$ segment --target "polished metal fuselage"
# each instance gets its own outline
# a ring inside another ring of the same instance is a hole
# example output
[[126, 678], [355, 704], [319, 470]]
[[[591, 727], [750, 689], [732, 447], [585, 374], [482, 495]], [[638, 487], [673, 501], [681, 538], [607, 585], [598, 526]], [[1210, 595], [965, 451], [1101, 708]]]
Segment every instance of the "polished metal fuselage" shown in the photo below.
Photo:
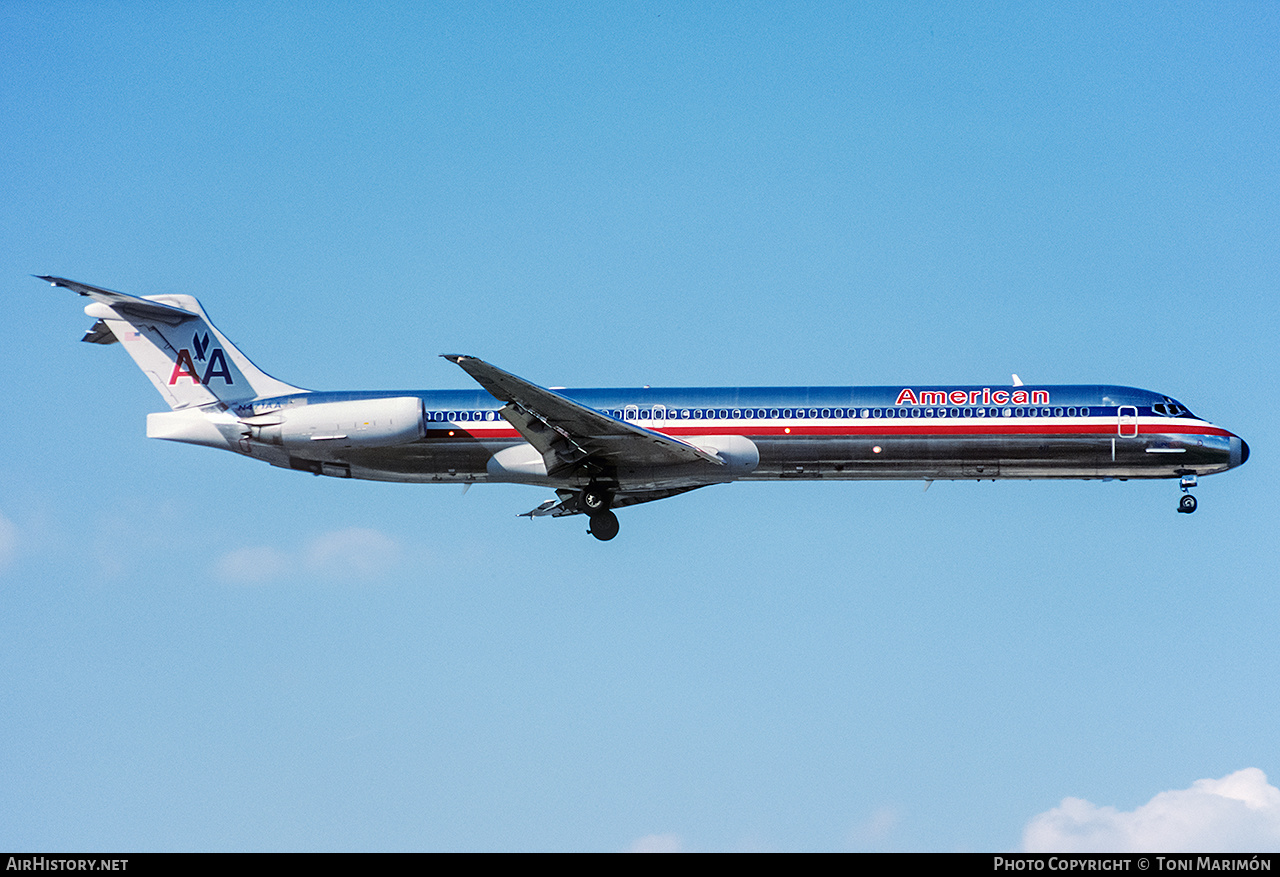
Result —
[[[1239, 437], [1178, 408], [1179, 416], [1164, 414], [1165, 396], [1129, 387], [1068, 386], [1037, 389], [1050, 404], [923, 405], [897, 403], [907, 391], [895, 387], [599, 390], [563, 391], [566, 396], [623, 420], [697, 445], [736, 448], [724, 467], [702, 462], [678, 466], [592, 469], [549, 478], [520, 434], [501, 415], [502, 404], [481, 391], [420, 392], [427, 422], [422, 439], [398, 446], [341, 450], [319, 447], [299, 452], [242, 443], [238, 450], [280, 466], [344, 477], [425, 483], [516, 482], [574, 489], [597, 479], [624, 489], [667, 489], [736, 480], [928, 480], [1169, 478], [1219, 473], [1242, 463], [1249, 449]], [[979, 388], [942, 388], [954, 398], [1010, 397], [1010, 392]], [[391, 396], [391, 394], [315, 394], [299, 403]], [[529, 453], [526, 465], [513, 467], [500, 462]]]

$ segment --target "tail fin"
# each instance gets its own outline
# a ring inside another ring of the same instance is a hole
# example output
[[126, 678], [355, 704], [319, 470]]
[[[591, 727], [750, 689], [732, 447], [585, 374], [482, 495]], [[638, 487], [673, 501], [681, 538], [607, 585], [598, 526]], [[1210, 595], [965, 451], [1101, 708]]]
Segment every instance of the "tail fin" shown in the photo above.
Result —
[[190, 295], [168, 295], [137, 297], [52, 276], [37, 276], [57, 287], [64, 287], [94, 300], [84, 310], [97, 320], [82, 341], [104, 344], [120, 342], [174, 411], [220, 402], [230, 406], [255, 400], [307, 391], [275, 379], [260, 370], [211, 324], [199, 302]]

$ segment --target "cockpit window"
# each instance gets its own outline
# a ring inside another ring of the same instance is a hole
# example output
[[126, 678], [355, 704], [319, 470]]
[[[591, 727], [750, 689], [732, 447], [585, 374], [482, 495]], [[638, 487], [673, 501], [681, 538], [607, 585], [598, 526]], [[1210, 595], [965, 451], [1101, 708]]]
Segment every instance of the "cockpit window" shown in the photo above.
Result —
[[1194, 415], [1187, 408], [1176, 401], [1168, 397], [1163, 397], [1163, 403], [1157, 403], [1152, 406], [1153, 411], [1172, 417], [1193, 417]]

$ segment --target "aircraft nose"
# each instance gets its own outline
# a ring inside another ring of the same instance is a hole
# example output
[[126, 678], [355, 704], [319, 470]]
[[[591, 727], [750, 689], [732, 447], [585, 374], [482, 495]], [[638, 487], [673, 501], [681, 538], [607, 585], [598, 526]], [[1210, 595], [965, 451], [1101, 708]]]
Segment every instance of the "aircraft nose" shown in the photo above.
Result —
[[1250, 451], [1247, 442], [1237, 436], [1232, 436], [1230, 443], [1230, 467], [1233, 468], [1242, 464], [1248, 460]]

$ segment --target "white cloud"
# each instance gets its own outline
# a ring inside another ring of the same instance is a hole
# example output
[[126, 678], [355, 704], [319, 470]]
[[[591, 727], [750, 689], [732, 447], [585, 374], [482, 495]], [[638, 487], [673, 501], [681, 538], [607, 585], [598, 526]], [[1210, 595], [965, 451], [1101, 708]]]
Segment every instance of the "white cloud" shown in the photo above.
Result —
[[392, 539], [374, 529], [351, 528], [329, 533], [312, 541], [305, 552], [307, 566], [312, 570], [325, 576], [338, 577], [372, 578], [387, 570], [395, 564], [399, 555], [399, 546]]
[[670, 833], [668, 834], [655, 834], [647, 835], [637, 839], [628, 847], [627, 852], [638, 853], [676, 853], [685, 852], [681, 835]]
[[17, 530], [14, 524], [4, 515], [0, 513], [0, 573], [8, 567], [16, 554], [17, 544]]
[[1246, 768], [1219, 779], [1198, 779], [1187, 789], [1161, 792], [1133, 811], [1119, 811], [1113, 807], [1100, 807], [1079, 798], [1065, 798], [1059, 807], [1032, 818], [1024, 831], [1022, 849], [1027, 852], [1280, 852], [1280, 790], [1268, 783], [1266, 775], [1258, 768]]
[[262, 546], [238, 549], [223, 555], [218, 561], [217, 571], [220, 578], [230, 581], [252, 583], [266, 582], [282, 578], [291, 566], [288, 556], [283, 552], [272, 547]]
[[216, 565], [217, 576], [228, 581], [247, 583], [261, 583], [296, 577], [301, 574], [322, 579], [373, 579], [391, 569], [400, 559], [400, 546], [391, 538], [375, 530], [360, 528], [350, 528], [324, 534], [312, 540], [302, 550], [290, 551], [268, 546], [256, 546], [236, 549], [221, 556]]
[[892, 806], [882, 806], [875, 811], [865, 820], [853, 826], [849, 834], [849, 840], [852, 846], [857, 849], [883, 847], [901, 822], [901, 815], [898, 809]]

